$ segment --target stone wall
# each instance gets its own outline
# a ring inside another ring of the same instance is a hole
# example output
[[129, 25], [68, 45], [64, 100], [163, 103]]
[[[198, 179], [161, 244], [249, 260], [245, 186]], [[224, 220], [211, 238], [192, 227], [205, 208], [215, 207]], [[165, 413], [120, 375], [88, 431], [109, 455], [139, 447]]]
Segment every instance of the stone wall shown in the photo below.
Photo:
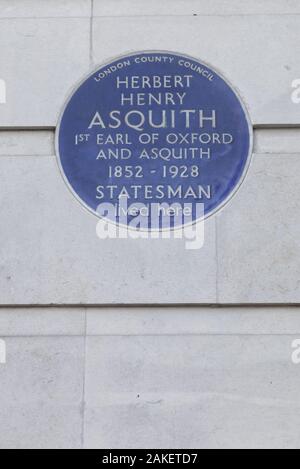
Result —
[[[0, 104], [0, 335], [6, 346], [6, 363], [0, 364], [0, 448], [223, 448], [298, 447], [300, 369], [292, 362], [292, 342], [300, 337], [300, 220], [300, 105], [291, 100], [293, 80], [300, 78], [300, 4], [298, 0], [105, 0], [0, 0], [0, 79], [6, 84], [6, 100]], [[183, 240], [99, 240], [96, 235], [96, 218], [82, 208], [68, 190], [61, 177], [55, 157], [54, 134], [60, 111], [72, 87], [99, 64], [127, 52], [159, 49], [192, 55], [220, 70], [239, 91], [249, 109], [255, 132], [254, 156], [248, 176], [236, 196], [219, 214], [206, 223], [204, 249], [187, 252]]]

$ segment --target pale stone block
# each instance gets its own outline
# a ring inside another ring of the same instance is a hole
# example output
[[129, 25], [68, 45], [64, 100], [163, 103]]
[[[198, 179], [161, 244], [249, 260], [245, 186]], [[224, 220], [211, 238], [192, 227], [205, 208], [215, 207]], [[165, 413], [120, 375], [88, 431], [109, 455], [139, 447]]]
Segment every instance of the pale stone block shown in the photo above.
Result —
[[299, 263], [300, 249], [299, 243], [300, 233], [299, 181], [300, 163], [300, 155], [283, 156], [279, 155], [275, 158], [259, 155], [254, 158], [249, 174], [238, 194], [217, 217], [218, 235], [218, 302], [223, 303], [300, 303], [300, 267]]
[[87, 363], [85, 389], [86, 408], [84, 446], [88, 448], [273, 448], [299, 448], [298, 430], [300, 421], [299, 413], [300, 403], [299, 393], [300, 375], [292, 361], [291, 336], [264, 337], [254, 336], [219, 336], [189, 336], [140, 337], [87, 337]]
[[87, 335], [147, 335], [180, 335], [186, 334], [190, 335], [205, 334], [224, 335], [239, 334], [248, 335], [293, 334], [300, 333], [300, 311], [298, 307], [227, 307], [223, 308], [209, 307], [186, 307], [173, 306], [169, 307], [150, 307], [146, 308], [140, 307], [127, 307], [117, 308], [113, 307], [87, 308]]
[[0, 337], [15, 336], [42, 336], [85, 335], [85, 308], [54, 308], [40, 308], [42, 307], [32, 308], [27, 308], [0, 308]]
[[[13, 449], [80, 448], [82, 440], [82, 412], [83, 390], [84, 360], [84, 338], [74, 337], [29, 337], [25, 338], [15, 337], [5, 337], [7, 353], [6, 363], [0, 365], [1, 396], [0, 405], [1, 432], [0, 439], [0, 449]], [[24, 319], [24, 330], [28, 332], [28, 325]], [[20, 324], [23, 318], [19, 317]]]
[[157, 17], [150, 21], [148, 17], [95, 18], [93, 29], [93, 49], [94, 65], [107, 61], [112, 57], [116, 57], [129, 52], [148, 50], [161, 50], [172, 51], [193, 56], [209, 64], [221, 72], [240, 93], [249, 110], [253, 124], [260, 125], [300, 124], [299, 106], [292, 102], [292, 83], [300, 74], [299, 66], [300, 44], [299, 39], [300, 15], [251, 16], [165, 17]]
[[0, 18], [21, 18], [19, 17], [30, 18], [65, 17], [89, 17], [91, 14], [91, 0], [35, 0], [0, 0]]
[[157, 0], [147, 1], [149, 0], [94, 0], [94, 16], [129, 16], [127, 15], [139, 16], [149, 15], [157, 16], [164, 15], [168, 16], [181, 15], [198, 15], [202, 16], [209, 15], [226, 15], [279, 14], [295, 14], [300, 13], [300, 8], [298, 0], [254, 0], [250, 1], [246, 0], [165, 0], [161, 1]]
[[41, 403], [58, 407], [71, 405], [79, 407], [83, 397], [84, 346], [84, 337], [56, 337], [11, 337], [5, 338], [7, 351], [6, 365], [0, 365], [1, 393], [0, 407], [13, 406], [34, 406]]
[[299, 439], [297, 435], [299, 424], [299, 407], [291, 405], [283, 406], [266, 398], [265, 405], [259, 400], [247, 400], [235, 395], [221, 397], [217, 392], [215, 397], [196, 395], [145, 395], [140, 401], [133, 399], [127, 403], [118, 403], [117, 397], [115, 405], [110, 405], [97, 408], [88, 408], [85, 415], [85, 449], [104, 449], [108, 448], [121, 449], [180, 449], [299, 449]]
[[54, 154], [54, 131], [30, 130], [9, 130], [11, 131], [0, 130], [0, 156], [49, 156]]
[[6, 104], [1, 105], [0, 126], [5, 127], [55, 127], [60, 111], [72, 87], [89, 71], [90, 31], [90, 18], [47, 18], [45, 19], [2, 19], [0, 30], [0, 45], [1, 49], [0, 62], [1, 77], [6, 83]]
[[254, 149], [255, 153], [262, 154], [276, 155], [281, 154], [294, 154], [292, 153], [300, 154], [300, 129], [286, 128], [278, 129], [257, 129], [254, 134], [255, 136], [255, 144]]
[[96, 234], [97, 218], [85, 210], [69, 192], [60, 174], [54, 157], [24, 157], [0, 157], [0, 188], [1, 214], [5, 222], [0, 231], [0, 296], [2, 305], [98, 304], [209, 303], [216, 303], [216, 252], [215, 219], [206, 222], [204, 247], [196, 251], [186, 251], [185, 240], [142, 240], [124, 239], [100, 240]]
[[66, 406], [51, 406], [40, 403], [33, 406], [20, 406], [16, 403], [14, 406], [0, 407], [1, 430], [0, 435], [0, 449], [22, 449], [82, 449], [81, 431], [82, 423], [81, 411], [80, 406], [64, 405]]

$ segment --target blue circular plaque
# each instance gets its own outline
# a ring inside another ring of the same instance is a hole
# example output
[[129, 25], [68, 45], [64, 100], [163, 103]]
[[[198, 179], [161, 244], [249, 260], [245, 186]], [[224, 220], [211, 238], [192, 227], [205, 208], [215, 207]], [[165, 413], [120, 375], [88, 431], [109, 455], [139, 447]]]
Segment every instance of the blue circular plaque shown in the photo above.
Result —
[[[182, 211], [182, 220], [175, 212], [169, 212], [172, 229], [187, 223], [183, 215], [185, 207], [189, 207], [189, 223], [196, 222], [199, 217], [197, 206], [202, 205], [205, 217], [210, 216], [224, 206], [237, 190], [245, 177], [252, 156], [253, 130], [247, 111], [236, 91], [218, 72], [194, 58], [169, 52], [156, 51], [136, 53], [118, 58], [100, 67], [80, 83], [67, 102], [61, 116], [56, 135], [56, 145], [58, 161], [65, 180], [75, 196], [90, 211], [113, 222], [128, 225], [142, 213], [148, 217], [147, 230], [165, 229], [163, 217], [149, 217], [153, 207], [175, 207]], [[120, 206], [126, 202], [128, 208], [124, 222], [124, 212], [120, 214]]]

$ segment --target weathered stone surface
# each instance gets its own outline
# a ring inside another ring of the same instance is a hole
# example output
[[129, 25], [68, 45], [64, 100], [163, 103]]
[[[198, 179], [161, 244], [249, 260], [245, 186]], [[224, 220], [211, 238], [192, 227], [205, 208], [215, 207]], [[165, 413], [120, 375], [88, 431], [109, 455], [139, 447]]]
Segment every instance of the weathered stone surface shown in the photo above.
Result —
[[156, 17], [152, 21], [147, 17], [125, 17], [115, 18], [111, 17], [95, 19], [93, 29], [93, 58], [95, 66], [129, 51], [156, 50], [167, 50], [191, 55], [209, 64], [221, 72], [237, 88], [249, 109], [253, 124], [258, 125], [300, 124], [299, 105], [292, 102], [292, 82], [300, 76], [300, 66], [299, 62], [300, 48], [299, 36], [300, 22], [300, 15], [286, 15], [230, 16], [214, 15], [216, 16], [179, 17]]
[[288, 448], [299, 448], [298, 434], [300, 401], [298, 392], [300, 376], [291, 360], [291, 336], [264, 337], [254, 336], [171, 336], [154, 337], [91, 337], [87, 339], [86, 403], [84, 444], [86, 448]]
[[300, 228], [299, 185], [300, 155], [278, 155], [274, 157], [259, 155], [254, 158], [248, 177], [236, 196], [217, 218], [218, 246], [218, 303], [300, 303], [300, 267], [299, 262], [300, 250], [299, 246]]
[[2, 304], [11, 305], [44, 304], [116, 304], [189, 303], [193, 302], [216, 303], [216, 253], [215, 220], [206, 223], [204, 248], [197, 251], [186, 251], [185, 240], [145, 240], [121, 239], [102, 240], [97, 237], [96, 230], [98, 219], [83, 208], [69, 191], [60, 174], [54, 157], [9, 157], [0, 157], [0, 207], [3, 219], [7, 220], [0, 231], [0, 295]]
[[130, 15], [135, 16], [157, 16], [164, 15], [168, 16], [181, 15], [197, 15], [201, 16], [212, 15], [245, 15], [282, 14], [295, 14], [300, 13], [300, 8], [298, 0], [253, 0], [250, 2], [247, 0], [210, 0], [209, 2], [205, 0], [153, 0], [150, 2], [146, 0], [94, 0], [94, 16], [126, 16]]
[[1, 49], [0, 62], [0, 78], [5, 80], [7, 89], [6, 104], [2, 104], [0, 110], [0, 126], [13, 128], [18, 127], [55, 127], [60, 111], [72, 87], [89, 71], [90, 35], [90, 18], [48, 18], [18, 19], [0, 19], [0, 45]]

